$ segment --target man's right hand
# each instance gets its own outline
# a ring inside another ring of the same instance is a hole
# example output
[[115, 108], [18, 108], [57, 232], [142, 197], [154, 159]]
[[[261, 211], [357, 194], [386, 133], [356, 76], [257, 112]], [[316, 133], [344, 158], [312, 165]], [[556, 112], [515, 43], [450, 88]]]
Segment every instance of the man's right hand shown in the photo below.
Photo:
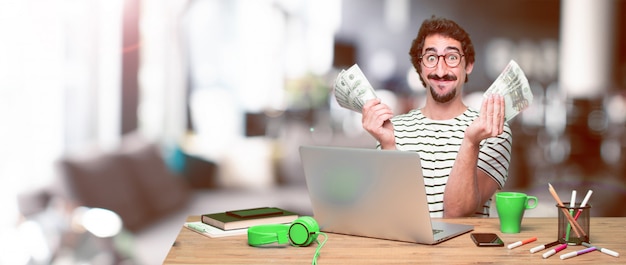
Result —
[[382, 104], [379, 98], [367, 101], [363, 107], [362, 112], [362, 127], [381, 144], [381, 149], [395, 149], [395, 139], [393, 125], [390, 120], [393, 116], [393, 112], [390, 107], [385, 104]]

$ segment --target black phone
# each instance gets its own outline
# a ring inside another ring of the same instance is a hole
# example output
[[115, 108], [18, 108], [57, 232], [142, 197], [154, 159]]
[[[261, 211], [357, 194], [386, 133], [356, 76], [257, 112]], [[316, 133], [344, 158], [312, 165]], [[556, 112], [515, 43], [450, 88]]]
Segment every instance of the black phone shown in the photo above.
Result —
[[498, 235], [494, 233], [471, 233], [470, 235], [475, 244], [480, 247], [500, 247], [504, 246], [504, 242], [500, 239]]
[[262, 207], [260, 208], [246, 209], [242, 210], [232, 211], [227, 211], [226, 214], [229, 215], [239, 218], [250, 218], [267, 217], [277, 215], [281, 215], [284, 213], [281, 209], [273, 207]]

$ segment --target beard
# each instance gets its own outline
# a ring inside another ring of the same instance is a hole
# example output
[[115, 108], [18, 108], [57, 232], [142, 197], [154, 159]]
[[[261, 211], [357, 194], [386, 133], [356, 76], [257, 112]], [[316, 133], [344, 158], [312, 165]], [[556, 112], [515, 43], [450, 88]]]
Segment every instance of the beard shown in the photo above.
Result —
[[435, 89], [431, 86], [429, 86], [431, 94], [434, 100], [439, 103], [446, 103], [452, 100], [456, 95], [456, 89], [454, 89], [445, 94], [441, 95], [437, 93]]
[[[433, 87], [432, 85], [429, 85], [430, 92], [434, 100], [439, 103], [446, 103], [450, 101], [455, 98], [457, 91], [458, 90], [454, 89], [445, 94], [441, 95], [437, 93], [437, 92]], [[429, 75], [428, 77], [429, 79], [438, 80], [452, 81], [457, 80], [456, 76], [448, 75], [441, 77], [440, 77], [436, 75]]]

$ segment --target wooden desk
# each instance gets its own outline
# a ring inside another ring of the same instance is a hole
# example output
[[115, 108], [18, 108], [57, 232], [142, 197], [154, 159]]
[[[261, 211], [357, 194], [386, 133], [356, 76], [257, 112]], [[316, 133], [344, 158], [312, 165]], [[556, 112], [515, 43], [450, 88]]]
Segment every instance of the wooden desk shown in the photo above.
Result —
[[[532, 254], [529, 251], [531, 247], [554, 241], [557, 236], [557, 218], [525, 218], [522, 224], [522, 231], [518, 234], [504, 234], [499, 231], [499, 222], [497, 218], [462, 218], [460, 219], [445, 219], [449, 222], [475, 225], [474, 232], [495, 232], [505, 241], [505, 247], [476, 247], [468, 233], [433, 246], [392, 241], [335, 234], [328, 234], [328, 240], [322, 248], [318, 264], [387, 264], [392, 263], [433, 264], [437, 263], [448, 264], [488, 263], [503, 264], [597, 264], [625, 263], [624, 257], [613, 257], [596, 251], [565, 260], [560, 260], [559, 255], [572, 251], [584, 249], [584, 246], [571, 246], [547, 259], [542, 258], [543, 251]], [[164, 261], [164, 264], [311, 264], [317, 244], [306, 247], [281, 246], [275, 244], [260, 248], [247, 246], [247, 235], [218, 238], [209, 238], [184, 228], [181, 223], [181, 231]], [[626, 254], [626, 218], [618, 217], [592, 217], [590, 230], [592, 244], [616, 251], [622, 255]], [[536, 236], [538, 240], [523, 246], [509, 250], [506, 246], [510, 243], [528, 238]], [[199, 221], [199, 216], [190, 216], [187, 221]]]

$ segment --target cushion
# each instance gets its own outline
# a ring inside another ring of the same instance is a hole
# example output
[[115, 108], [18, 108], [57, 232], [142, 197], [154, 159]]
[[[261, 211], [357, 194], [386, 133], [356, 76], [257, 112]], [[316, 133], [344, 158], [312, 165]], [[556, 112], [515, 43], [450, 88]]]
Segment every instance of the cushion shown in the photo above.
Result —
[[65, 158], [61, 163], [64, 181], [72, 197], [78, 204], [89, 207], [97, 207], [111, 210], [119, 214], [124, 223], [124, 227], [131, 231], [137, 231], [156, 221], [160, 218], [181, 208], [187, 203], [190, 197], [189, 189], [183, 179], [170, 171], [160, 154], [158, 145], [149, 143], [126, 145], [116, 151], [93, 154], [87, 157], [73, 158]]
[[130, 151], [123, 151], [120, 156], [133, 175], [134, 186], [136, 184], [137, 193], [146, 203], [146, 212], [153, 218], [159, 217], [179, 209], [187, 203], [189, 199], [189, 189], [185, 181], [178, 175], [170, 171], [161, 155], [157, 146], [153, 144], [148, 144]]
[[100, 154], [88, 158], [66, 159], [62, 162], [63, 174], [72, 199], [82, 206], [103, 208], [111, 210], [119, 214], [125, 226], [130, 230], [136, 230], [140, 228], [142, 222], [145, 217], [145, 202], [141, 195], [137, 193], [136, 186], [133, 181], [131, 172], [118, 156], [111, 154]]

